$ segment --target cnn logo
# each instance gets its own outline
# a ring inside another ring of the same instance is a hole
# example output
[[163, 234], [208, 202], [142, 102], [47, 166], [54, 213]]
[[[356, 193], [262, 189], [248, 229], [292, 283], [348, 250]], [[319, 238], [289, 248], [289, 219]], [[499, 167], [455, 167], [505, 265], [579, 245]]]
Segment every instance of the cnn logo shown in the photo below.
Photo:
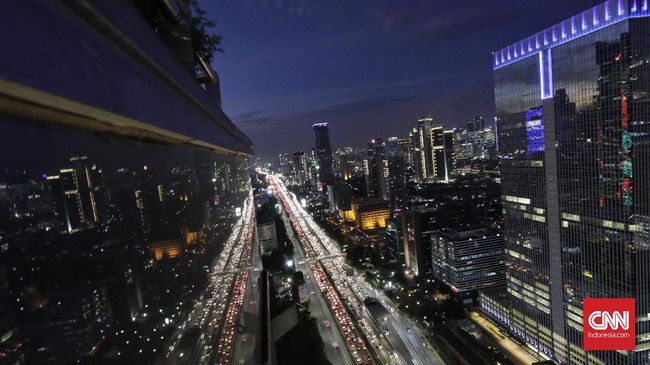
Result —
[[583, 348], [586, 350], [634, 350], [635, 346], [635, 298], [622, 298], [618, 299], [608, 298], [586, 298], [583, 302]]
[[589, 324], [592, 329], [599, 330], [604, 330], [608, 329], [617, 330], [620, 328], [619, 327], [625, 330], [629, 330], [629, 311], [622, 311], [624, 312], [616, 311], [612, 312], [602, 311], [595, 311], [589, 315], [588, 320]]

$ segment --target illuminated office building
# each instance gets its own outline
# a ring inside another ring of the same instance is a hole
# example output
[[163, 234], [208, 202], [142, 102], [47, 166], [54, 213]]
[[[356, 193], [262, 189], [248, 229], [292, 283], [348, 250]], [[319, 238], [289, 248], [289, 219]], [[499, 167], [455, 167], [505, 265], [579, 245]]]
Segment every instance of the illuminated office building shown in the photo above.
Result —
[[429, 115], [418, 119], [417, 134], [417, 141], [418, 149], [420, 154], [418, 160], [420, 165], [418, 169], [418, 180], [423, 181], [429, 178], [433, 175], [433, 155], [432, 136], [433, 120]]
[[[318, 181], [323, 185], [327, 186], [332, 184], [334, 179], [333, 170], [333, 159], [328, 126], [327, 123], [318, 123], [313, 125], [315, 140], [315, 148], [316, 158], [318, 165]], [[324, 187], [322, 191], [327, 191]]]
[[365, 172], [367, 197], [384, 200], [388, 200], [388, 192], [389, 162], [386, 155], [386, 145], [381, 138], [374, 138], [368, 145], [367, 156], [364, 168]]
[[447, 182], [451, 177], [451, 173], [454, 166], [455, 157], [454, 154], [454, 130], [444, 130], [442, 133], [442, 147], [437, 149], [437, 156], [435, 169], [436, 175], [436, 179]]
[[[509, 329], [539, 351], [561, 363], [572, 364], [647, 364], [650, 353], [650, 146], [650, 27], [648, 0], [610, 0], [493, 53], [496, 107], [499, 136], [507, 260], [507, 278]], [[582, 344], [582, 302], [585, 297], [637, 298], [636, 351], [584, 351]]]
[[413, 210], [402, 210], [399, 215], [400, 219], [402, 236], [402, 246], [404, 254], [404, 264], [408, 275], [431, 277], [433, 268], [432, 263], [431, 247], [433, 228], [432, 230], [431, 220], [437, 213], [436, 209], [422, 209], [418, 208]]
[[495, 158], [496, 140], [493, 126], [485, 126], [484, 118], [479, 116], [467, 121], [466, 122], [467, 128], [456, 133], [454, 137], [454, 152], [456, 161], [477, 160], [485, 160]]
[[418, 179], [421, 181], [431, 180], [448, 181], [453, 164], [453, 131], [445, 131], [441, 125], [437, 124], [433, 124], [433, 118], [426, 116], [418, 119], [417, 133], [417, 148], [420, 154], [417, 162], [421, 165], [416, 169]]
[[294, 158], [293, 160], [293, 155], [289, 153], [280, 153], [277, 157], [278, 169], [283, 175], [288, 176], [291, 174], [294, 169], [293, 166]]
[[103, 218], [105, 202], [102, 195], [101, 182], [102, 171], [94, 164], [88, 164], [86, 156], [70, 158], [71, 167], [60, 169], [58, 175], [47, 176], [50, 186], [53, 200], [56, 205], [58, 215], [63, 222], [65, 231], [69, 233], [100, 223]]
[[299, 184], [303, 184], [308, 178], [309, 170], [308, 157], [305, 153], [301, 151], [293, 152], [293, 170], [294, 178]]
[[390, 215], [388, 204], [386, 201], [378, 200], [353, 200], [351, 204], [351, 212], [346, 214], [344, 218], [355, 221], [358, 227], [369, 230], [379, 228], [386, 228], [386, 221]]
[[387, 195], [390, 205], [391, 211], [395, 211], [404, 207], [408, 199], [408, 192], [407, 187], [408, 181], [407, 166], [407, 158], [404, 149], [404, 144], [408, 145], [396, 137], [389, 137], [386, 146], [386, 159], [388, 163], [388, 173], [386, 179], [387, 191]]
[[431, 242], [431, 260], [433, 268], [432, 272], [434, 277], [450, 286], [453, 291], [462, 299], [464, 304], [472, 304], [478, 296], [478, 290], [502, 287], [505, 281], [504, 248], [504, 239], [500, 233], [488, 227], [479, 227], [472, 229], [444, 229], [433, 232]]

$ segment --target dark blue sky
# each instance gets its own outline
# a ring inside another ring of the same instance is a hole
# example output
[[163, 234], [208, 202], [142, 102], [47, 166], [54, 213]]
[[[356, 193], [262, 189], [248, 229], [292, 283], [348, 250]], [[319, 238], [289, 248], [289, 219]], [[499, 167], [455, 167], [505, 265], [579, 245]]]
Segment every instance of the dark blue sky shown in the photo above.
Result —
[[252, 138], [257, 155], [267, 158], [277, 153], [307, 150], [313, 146], [312, 123], [319, 121], [329, 122], [333, 147], [360, 146], [373, 137], [401, 136], [407, 134], [420, 115], [429, 114], [438, 122], [451, 127], [460, 126], [463, 121], [476, 115], [492, 116], [493, 110], [491, 52], [593, 6], [598, 1], [574, 0], [452, 0], [446, 1], [428, 0], [202, 0], [203, 6], [217, 23], [214, 31], [223, 35], [224, 54], [217, 54], [212, 64], [220, 75], [224, 110], [242, 130]]

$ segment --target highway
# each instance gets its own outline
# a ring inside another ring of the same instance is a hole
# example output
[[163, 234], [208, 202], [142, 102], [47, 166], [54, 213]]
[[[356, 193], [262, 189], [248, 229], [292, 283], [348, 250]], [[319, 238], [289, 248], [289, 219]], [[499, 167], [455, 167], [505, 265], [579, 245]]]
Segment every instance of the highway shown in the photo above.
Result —
[[[302, 271], [305, 276], [305, 283], [310, 296], [309, 309], [312, 316], [318, 321], [321, 332], [321, 336], [324, 343], [326, 356], [332, 364], [344, 364], [349, 365], [354, 363], [352, 356], [345, 343], [345, 339], [335, 324], [335, 320], [327, 304], [325, 297], [321, 291], [317, 286], [315, 276], [307, 262], [301, 245], [295, 243], [294, 248], [294, 260], [296, 263], [296, 269]], [[292, 242], [298, 242], [290, 225], [285, 211], [283, 211], [283, 219], [287, 233]]]
[[233, 357], [232, 364], [258, 364], [261, 355], [259, 345], [259, 318], [260, 302], [258, 282], [259, 274], [263, 267], [261, 257], [259, 253], [259, 241], [255, 236], [252, 258], [252, 266], [248, 269], [250, 273], [249, 282], [244, 297], [244, 304], [238, 321], [242, 331], [237, 331], [235, 335]]
[[[310, 278], [316, 285], [325, 298], [328, 307], [332, 313], [335, 321], [331, 326], [336, 325], [345, 342], [345, 346], [352, 356], [354, 363], [359, 364], [374, 364], [371, 351], [359, 332], [351, 315], [348, 311], [351, 308], [344, 306], [343, 293], [338, 292], [332, 279], [326, 271], [324, 262], [307, 259], [315, 257], [323, 256], [320, 247], [312, 244], [313, 237], [307, 232], [302, 230], [302, 224], [295, 213], [298, 207], [295, 203], [289, 200], [283, 186], [277, 183], [276, 179], [271, 177], [269, 181], [274, 189], [275, 193], [280, 199], [285, 210], [297, 235], [297, 241], [302, 248], [305, 265], [309, 267]], [[339, 345], [339, 350], [344, 350]]]
[[[328, 282], [341, 297], [348, 311], [356, 318], [365, 338], [362, 345], [370, 344], [383, 364], [445, 364], [429, 342], [427, 342], [424, 331], [411, 321], [401, 315], [387, 297], [381, 292], [376, 290], [345, 261], [337, 244], [328, 237], [303, 209], [294, 195], [288, 193], [282, 182], [276, 176], [270, 176], [270, 181], [281, 200], [299, 236], [299, 241], [306, 253], [307, 261], [312, 268], [316, 266], [316, 276], [322, 271]], [[369, 310], [362, 301], [372, 293], [379, 301], [386, 311]], [[355, 341], [348, 341], [348, 345], [354, 356], [360, 342], [358, 337]], [[365, 360], [356, 355], [357, 363], [370, 362], [369, 355]], [[364, 350], [364, 356], [370, 352]]]
[[209, 284], [194, 303], [193, 308], [181, 319], [166, 324], [176, 328], [169, 339], [166, 353], [158, 360], [159, 364], [231, 364], [233, 343], [237, 326], [237, 320], [243, 304], [243, 299], [249, 279], [250, 273], [243, 269], [251, 266], [251, 256], [254, 231], [254, 212], [252, 194], [245, 202], [242, 215], [236, 223], [221, 252], [212, 266], [209, 276]]

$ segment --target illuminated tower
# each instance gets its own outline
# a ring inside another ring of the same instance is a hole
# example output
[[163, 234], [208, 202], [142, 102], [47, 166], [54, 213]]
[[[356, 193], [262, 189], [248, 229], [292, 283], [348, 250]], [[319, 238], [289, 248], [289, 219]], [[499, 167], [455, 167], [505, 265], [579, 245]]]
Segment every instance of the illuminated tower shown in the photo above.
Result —
[[313, 125], [315, 139], [316, 155], [318, 166], [318, 180], [323, 186], [323, 191], [326, 191], [325, 186], [333, 185], [333, 178], [334, 180], [332, 165], [333, 165], [332, 152], [330, 141], [329, 131], [327, 123], [318, 123]]
[[[608, 1], [493, 53], [498, 138], [501, 166], [507, 259], [508, 325], [512, 332], [543, 353], [564, 364], [646, 364], [650, 353], [650, 247], [650, 23], [648, 1]], [[582, 345], [582, 302], [587, 297], [622, 298], [635, 296], [637, 316], [636, 351], [584, 351]]]
[[385, 144], [381, 138], [375, 138], [368, 144], [367, 157], [365, 161], [366, 188], [367, 196], [372, 198], [384, 200], [388, 200], [388, 178], [389, 172], [388, 161], [386, 157], [386, 153]]

